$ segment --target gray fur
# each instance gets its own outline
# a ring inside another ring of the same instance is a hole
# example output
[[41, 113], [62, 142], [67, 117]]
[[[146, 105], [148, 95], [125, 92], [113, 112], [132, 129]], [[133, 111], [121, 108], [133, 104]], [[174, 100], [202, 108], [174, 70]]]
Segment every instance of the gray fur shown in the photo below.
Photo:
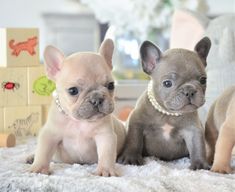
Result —
[[[200, 50], [200, 53], [190, 51], [183, 49], [172, 49], [159, 54], [158, 50], [151, 50], [151, 54], [147, 51], [155, 47], [148, 44], [152, 42], [144, 42], [141, 47], [141, 53], [142, 63], [148, 71], [146, 73], [150, 74], [153, 84], [153, 89], [155, 97], [159, 104], [165, 109], [170, 112], [181, 112], [182, 116], [171, 116], [158, 112], [152, 105], [148, 99], [146, 90], [139, 99], [135, 108], [128, 119], [128, 132], [126, 142], [123, 153], [119, 158], [119, 162], [126, 164], [135, 164], [139, 165], [143, 164], [143, 156], [155, 156], [164, 160], [173, 160], [190, 155], [191, 163], [190, 169], [209, 169], [208, 165], [206, 161], [206, 155], [203, 129], [200, 121], [198, 117], [197, 108], [203, 105], [205, 101], [204, 97], [206, 88], [206, 84], [200, 84], [200, 77], [206, 77], [205, 68], [205, 60], [210, 48], [208, 38], [205, 38], [196, 45], [195, 50]], [[169, 133], [169, 138], [164, 137], [164, 132], [163, 127], [167, 124], [173, 128]], [[165, 80], [171, 80], [173, 87], [167, 88], [162, 85]], [[154, 52], [159, 55], [153, 55]], [[160, 59], [157, 58], [160, 54]]]

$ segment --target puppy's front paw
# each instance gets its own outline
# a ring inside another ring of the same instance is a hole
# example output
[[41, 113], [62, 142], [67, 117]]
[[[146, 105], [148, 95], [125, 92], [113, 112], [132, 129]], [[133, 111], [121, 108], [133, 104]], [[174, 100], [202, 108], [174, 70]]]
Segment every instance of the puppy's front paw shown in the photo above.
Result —
[[228, 174], [232, 173], [232, 169], [230, 165], [216, 164], [218, 165], [213, 164], [213, 167], [212, 165], [211, 171], [224, 174]]
[[34, 155], [31, 155], [26, 158], [26, 163], [29, 164], [33, 164], [34, 160]]
[[121, 163], [127, 165], [125, 164], [138, 165], [143, 165], [143, 158], [142, 156], [138, 154], [133, 154], [135, 155], [131, 154], [127, 154], [125, 153], [121, 155], [118, 159], [118, 163]]
[[95, 175], [100, 176], [108, 177], [113, 176], [119, 176], [119, 175], [115, 169], [114, 168], [110, 168], [98, 167], [96, 173], [95, 171]]
[[30, 168], [29, 172], [30, 171], [32, 173], [39, 173], [49, 175], [52, 173], [49, 169], [49, 166], [34, 165], [34, 163]]
[[189, 166], [190, 169], [195, 170], [202, 169], [209, 170], [210, 168], [209, 164], [205, 161], [199, 160], [192, 162], [190, 168]]

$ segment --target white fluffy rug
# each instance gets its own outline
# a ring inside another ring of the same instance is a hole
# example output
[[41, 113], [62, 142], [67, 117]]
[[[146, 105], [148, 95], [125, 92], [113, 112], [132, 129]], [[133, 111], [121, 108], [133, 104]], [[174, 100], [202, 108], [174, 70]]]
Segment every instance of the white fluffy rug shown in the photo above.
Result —
[[[89, 191], [96, 192], [114, 192], [118, 191], [131, 192], [151, 192], [155, 191], [162, 192], [168, 191], [179, 192], [218, 192], [235, 192], [235, 174], [226, 175], [218, 174], [203, 170], [197, 171], [192, 171], [188, 169], [190, 159], [186, 158], [171, 162], [165, 162], [157, 160], [153, 158], [145, 158], [146, 162], [144, 166], [126, 166], [118, 164], [116, 165], [122, 174], [122, 177], [113, 177], [107, 178], [95, 176], [91, 173], [95, 171], [96, 165], [82, 165], [76, 164], [72, 165], [66, 164], [58, 164], [52, 163], [51, 166], [54, 171], [53, 175], [49, 176], [45, 175], [28, 173], [27, 170], [30, 166], [24, 163], [24, 162], [27, 155], [32, 153], [35, 147], [35, 139], [29, 139], [23, 144], [17, 144], [17, 146], [13, 148], [0, 148], [0, 192], [11, 191], [15, 192], [22, 191], [27, 192], [31, 191], [36, 192], [59, 192], [64, 191], [73, 192], [85, 192]], [[235, 156], [232, 163], [235, 166]]]

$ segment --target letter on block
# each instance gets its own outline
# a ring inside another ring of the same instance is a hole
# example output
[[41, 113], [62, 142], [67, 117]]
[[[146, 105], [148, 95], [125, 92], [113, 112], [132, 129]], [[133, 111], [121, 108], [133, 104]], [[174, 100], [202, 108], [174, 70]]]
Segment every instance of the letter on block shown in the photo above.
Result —
[[39, 44], [38, 46], [39, 40], [39, 34], [38, 29], [34, 28], [0, 28], [0, 66], [3, 67], [11, 67], [28, 66], [32, 66], [39, 65]]
[[41, 106], [27, 106], [23, 107], [10, 107], [4, 108], [4, 128], [6, 133], [13, 133], [18, 137], [23, 137], [31, 135], [36, 136], [38, 132], [42, 125], [42, 110]]
[[27, 105], [27, 68], [23, 67], [21, 68], [0, 68], [0, 82], [1, 86], [0, 95], [0, 107], [24, 105]]
[[44, 70], [44, 66], [42, 64], [41, 66], [33, 67], [29, 67], [28, 70], [28, 104], [33, 105], [50, 104], [52, 99], [52, 93], [55, 89], [55, 85], [54, 82], [53, 82], [46, 77]]

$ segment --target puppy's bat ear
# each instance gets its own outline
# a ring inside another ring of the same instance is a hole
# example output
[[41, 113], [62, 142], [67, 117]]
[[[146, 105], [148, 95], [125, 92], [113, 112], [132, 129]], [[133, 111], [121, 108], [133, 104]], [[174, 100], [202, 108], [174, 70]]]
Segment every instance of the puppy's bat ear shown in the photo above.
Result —
[[45, 48], [44, 55], [44, 59], [45, 63], [46, 71], [48, 78], [54, 81], [56, 80], [56, 76], [60, 70], [61, 68], [62, 63], [64, 59], [64, 56], [62, 52], [56, 48], [52, 46], [48, 46]]
[[100, 55], [102, 55], [107, 63], [110, 69], [112, 70], [112, 59], [114, 48], [114, 44], [112, 40], [110, 39], [105, 39], [102, 43], [99, 50]]
[[144, 72], [150, 75], [153, 71], [155, 68], [161, 57], [161, 51], [156, 45], [149, 41], [144, 41], [141, 46], [140, 49], [140, 54], [142, 66]]
[[207, 64], [206, 59], [208, 55], [211, 45], [211, 42], [209, 38], [207, 37], [205, 37], [199, 41], [196, 45], [194, 49], [197, 53], [201, 59], [205, 67], [206, 67]]

